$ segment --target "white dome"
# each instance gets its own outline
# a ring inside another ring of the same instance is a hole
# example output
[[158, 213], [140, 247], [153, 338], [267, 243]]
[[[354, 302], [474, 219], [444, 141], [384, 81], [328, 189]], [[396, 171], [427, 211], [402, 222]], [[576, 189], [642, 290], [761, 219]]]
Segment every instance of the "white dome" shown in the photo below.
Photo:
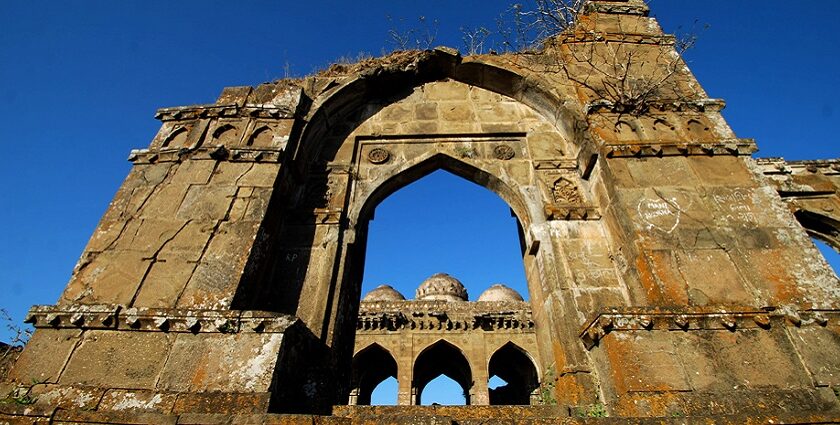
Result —
[[437, 273], [428, 278], [420, 285], [416, 291], [416, 300], [466, 301], [468, 297], [466, 289], [456, 278], [444, 273]]
[[380, 285], [366, 294], [361, 301], [404, 301], [405, 297], [399, 292], [392, 287], [388, 285]]
[[494, 284], [480, 295], [477, 301], [484, 301], [493, 302], [504, 301], [523, 302], [524, 300], [518, 292], [503, 284]]

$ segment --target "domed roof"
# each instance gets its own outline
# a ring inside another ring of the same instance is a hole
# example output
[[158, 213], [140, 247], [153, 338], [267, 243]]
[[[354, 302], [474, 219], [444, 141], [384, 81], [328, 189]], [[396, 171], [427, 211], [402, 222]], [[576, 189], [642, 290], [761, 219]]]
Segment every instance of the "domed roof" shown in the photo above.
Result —
[[479, 296], [478, 301], [488, 301], [492, 302], [497, 301], [507, 301], [520, 302], [525, 301], [518, 292], [503, 284], [494, 284]]
[[453, 301], [467, 301], [468, 295], [464, 286], [455, 278], [445, 273], [437, 273], [426, 279], [416, 290], [416, 300], [430, 300]]
[[388, 285], [380, 285], [366, 294], [361, 301], [404, 301], [405, 297], [399, 292], [392, 287]]

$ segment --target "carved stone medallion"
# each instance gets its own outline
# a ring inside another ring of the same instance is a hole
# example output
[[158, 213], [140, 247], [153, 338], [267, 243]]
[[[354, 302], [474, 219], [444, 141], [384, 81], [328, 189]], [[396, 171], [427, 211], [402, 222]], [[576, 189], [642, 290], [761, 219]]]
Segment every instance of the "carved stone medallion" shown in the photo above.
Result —
[[368, 152], [368, 158], [371, 163], [377, 164], [381, 164], [387, 162], [391, 155], [391, 154], [388, 150], [381, 148], [375, 148]]
[[583, 204], [583, 199], [576, 185], [571, 181], [562, 177], [555, 181], [552, 190], [555, 203], [563, 205], [574, 204]]
[[508, 160], [512, 159], [515, 155], [515, 151], [511, 146], [502, 144], [504, 145], [499, 145], [494, 148], [494, 155], [497, 159], [504, 160]]

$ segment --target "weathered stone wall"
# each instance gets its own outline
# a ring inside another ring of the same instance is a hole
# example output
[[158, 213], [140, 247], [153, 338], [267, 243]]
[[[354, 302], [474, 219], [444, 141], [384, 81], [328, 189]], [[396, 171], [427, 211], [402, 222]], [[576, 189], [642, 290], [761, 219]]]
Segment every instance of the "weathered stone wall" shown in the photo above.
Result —
[[252, 92], [250, 88], [227, 89], [212, 107], [163, 109], [157, 115], [164, 123], [148, 150], [131, 152], [134, 166], [109, 207], [85, 250], [61, 299], [60, 304], [116, 304], [133, 307], [220, 309], [230, 308], [236, 290], [256, 240], [281, 167], [280, 156], [291, 131], [294, 112], [300, 100], [300, 90], [275, 88], [276, 93]]
[[377, 204], [391, 193], [437, 169], [443, 168], [499, 194], [511, 207], [520, 222], [541, 381], [558, 405], [624, 417], [751, 414], [787, 414], [806, 422], [836, 414], [840, 342], [840, 282], [809, 240], [809, 233], [838, 247], [837, 162], [752, 161], [754, 142], [736, 137], [720, 115], [724, 102], [708, 98], [641, 1], [592, 1], [576, 28], [547, 41], [543, 52], [463, 57], [448, 49], [400, 53], [350, 66], [339, 66], [302, 80], [225, 89], [216, 104], [159, 110], [163, 127], [148, 149], [131, 153], [134, 166], [94, 234], [57, 306], [35, 307], [30, 318], [37, 330], [4, 385], [40, 395], [29, 413], [64, 408], [177, 415], [193, 413], [328, 412], [347, 399], [368, 223]]

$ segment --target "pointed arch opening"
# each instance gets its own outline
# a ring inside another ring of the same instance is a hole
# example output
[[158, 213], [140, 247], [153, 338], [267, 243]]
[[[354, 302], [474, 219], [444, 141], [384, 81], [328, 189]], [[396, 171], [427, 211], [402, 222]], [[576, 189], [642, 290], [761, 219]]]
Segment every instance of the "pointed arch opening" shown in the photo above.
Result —
[[381, 284], [392, 285], [408, 298], [413, 298], [414, 291], [422, 281], [436, 273], [449, 273], [465, 285], [472, 301], [493, 284], [504, 283], [528, 300], [528, 289], [523, 260], [525, 242], [521, 222], [511, 204], [517, 202], [504, 183], [485, 172], [446, 155], [437, 154], [411, 167], [381, 184], [368, 198], [361, 212], [358, 240], [366, 251], [361, 295]]
[[442, 170], [483, 187], [496, 194], [507, 203], [515, 217], [521, 221], [528, 222], [528, 216], [527, 209], [519, 194], [514, 191], [509, 185], [499, 178], [488, 172], [466, 162], [443, 153], [436, 153], [408, 164], [401, 170], [378, 184], [374, 190], [365, 198], [354, 218], [361, 223], [373, 217], [373, 212], [382, 201], [401, 189], [421, 179], [438, 170]]
[[188, 129], [185, 127], [178, 127], [169, 134], [164, 140], [161, 145], [161, 148], [168, 148], [183, 147], [186, 143], [187, 138], [188, 134]]
[[248, 139], [245, 146], [262, 147], [269, 147], [272, 143], [273, 135], [270, 127], [266, 126], [262, 126], [257, 128]]
[[815, 239], [825, 243], [840, 254], [840, 219], [805, 209], [800, 209], [793, 214], [796, 218], [810, 236]]
[[491, 405], [528, 405], [532, 403], [539, 385], [538, 374], [531, 356], [524, 350], [512, 342], [508, 342], [494, 353], [489, 361], [488, 370], [490, 378], [497, 377], [507, 384], [492, 388], [489, 393]]
[[212, 145], [234, 145], [238, 143], [240, 137], [239, 130], [233, 124], [222, 124], [212, 132]]
[[414, 364], [412, 389], [416, 396], [416, 405], [423, 404], [423, 393], [429, 383], [436, 378], [443, 375], [456, 382], [462, 389], [464, 396], [464, 404], [470, 405], [470, 391], [473, 385], [472, 372], [469, 362], [460, 349], [445, 340], [440, 340], [420, 352]]
[[362, 405], [372, 405], [372, 396], [376, 388], [389, 378], [397, 379], [398, 369], [397, 363], [389, 351], [378, 344], [374, 343], [357, 353], [352, 360], [352, 375], [351, 392], [349, 404]]

